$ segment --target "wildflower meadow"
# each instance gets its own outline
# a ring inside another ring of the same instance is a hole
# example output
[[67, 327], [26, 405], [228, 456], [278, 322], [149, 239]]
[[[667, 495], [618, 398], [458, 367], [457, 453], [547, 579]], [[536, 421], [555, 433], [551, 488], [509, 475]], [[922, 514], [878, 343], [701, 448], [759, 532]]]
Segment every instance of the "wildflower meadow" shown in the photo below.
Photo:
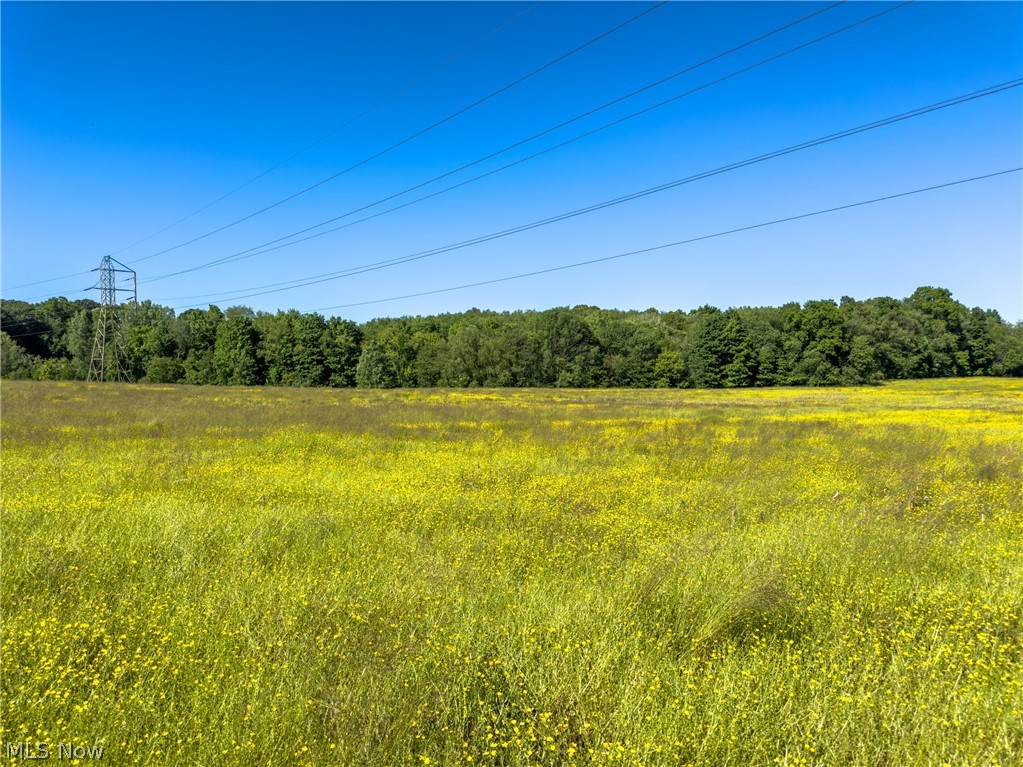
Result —
[[864, 388], [701, 390], [352, 390], [174, 386], [7, 381], [2, 389], [2, 760], [15, 763], [40, 744], [98, 747], [109, 765], [648, 765], [1018, 766], [1023, 739], [1023, 380], [972, 378], [893, 383]]

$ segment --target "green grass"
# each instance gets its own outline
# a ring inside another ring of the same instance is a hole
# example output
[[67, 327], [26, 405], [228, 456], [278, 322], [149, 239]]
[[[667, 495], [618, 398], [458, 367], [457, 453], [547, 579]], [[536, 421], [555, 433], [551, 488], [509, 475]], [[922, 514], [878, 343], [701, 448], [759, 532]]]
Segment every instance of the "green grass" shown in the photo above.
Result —
[[1023, 749], [1023, 381], [972, 379], [891, 384], [882, 388], [701, 391], [330, 391], [5, 382], [3, 386], [2, 689], [0, 741], [100, 744], [107, 764], [522, 765], [1014, 765]]

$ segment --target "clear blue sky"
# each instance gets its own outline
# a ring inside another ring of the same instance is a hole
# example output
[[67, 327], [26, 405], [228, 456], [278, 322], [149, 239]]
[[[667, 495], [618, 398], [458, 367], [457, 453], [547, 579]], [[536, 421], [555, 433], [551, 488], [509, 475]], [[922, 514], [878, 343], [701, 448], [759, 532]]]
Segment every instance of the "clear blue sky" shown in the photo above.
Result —
[[[813, 12], [827, 3], [672, 2], [420, 137], [263, 214], [171, 252], [150, 256], [235, 221], [382, 151], [654, 5], [650, 3], [2, 3], [2, 273], [4, 298], [81, 297], [95, 276], [84, 274], [108, 253], [138, 269], [141, 297], [182, 309], [207, 304], [314, 310], [493, 279], [699, 236], [1023, 165], [1023, 102], [1019, 88], [523, 233], [394, 267], [282, 292], [244, 298], [259, 287], [408, 255], [532, 222], [1023, 76], [1023, 16], [1020, 2], [917, 2], [541, 157], [393, 213], [280, 250], [169, 278], [153, 279], [222, 258], [366, 205], [474, 160]], [[1023, 318], [1023, 186], [1017, 173], [916, 196], [575, 269], [464, 290], [324, 312], [354, 319], [486, 308], [504, 310], [587, 304], [623, 309], [757, 306], [819, 298], [905, 296], [921, 284], [947, 287], [966, 305], [997, 309], [1010, 322]], [[897, 4], [850, 2], [482, 164], [338, 223], [349, 222], [521, 158], [809, 41]], [[243, 189], [153, 237], [158, 232], [251, 180]], [[291, 156], [357, 116], [355, 121], [283, 164]]]

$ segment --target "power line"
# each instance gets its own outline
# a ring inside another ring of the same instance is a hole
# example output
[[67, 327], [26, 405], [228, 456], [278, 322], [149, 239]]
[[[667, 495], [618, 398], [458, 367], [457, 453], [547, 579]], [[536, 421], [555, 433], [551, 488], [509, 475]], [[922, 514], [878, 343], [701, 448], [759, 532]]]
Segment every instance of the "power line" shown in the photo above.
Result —
[[361, 112], [290, 155], [284, 159], [209, 203], [152, 234], [113, 252], [113, 256], [145, 242], [173, 228], [233, 195], [290, 162], [311, 149], [321, 144], [339, 132], [394, 100], [434, 74], [440, 71], [498, 32], [516, 21], [539, 5], [544, 0], [536, 0], [524, 9], [494, 27], [472, 42], [421, 75], [413, 79], [386, 97], [376, 102]]
[[[363, 206], [280, 237], [217, 259], [190, 267], [150, 278], [145, 282], [152, 282], [260, 255], [276, 249], [261, 250], [389, 201], [486, 161], [651, 89], [808, 20], [847, 2], [840, 1], [695, 64], [563, 122], [476, 160]], [[700, 86], [586, 132], [575, 137], [470, 179], [356, 221], [287, 243], [281, 247], [287, 247], [359, 224], [432, 198], [503, 171], [553, 151], [698, 92], [785, 56], [909, 4], [907, 1], [837, 30]]]
[[[14, 339], [44, 335], [53, 332], [53, 328], [47, 328], [46, 330], [30, 332], [16, 335], [12, 335], [8, 334], [8, 338]], [[3, 332], [7, 332], [5, 330]]]
[[555, 267], [472, 283], [392, 297], [331, 306], [313, 310], [317, 312], [338, 309], [355, 307], [425, 296], [477, 287], [556, 272], [670, 248], [789, 222], [905, 197], [1023, 171], [1023, 166], [1010, 169], [871, 199], [737, 228], [715, 233], [599, 258], [585, 260]]
[[[347, 228], [435, 197], [531, 160], [683, 98], [800, 50], [910, 4], [909, 0], [739, 70], [584, 133], [548, 148], [449, 187], [352, 222], [287, 243], [278, 247], [267, 247], [383, 203], [485, 161], [678, 77], [844, 4], [847, 0], [840, 1], [788, 23], [696, 64], [692, 65], [634, 91], [472, 162], [369, 204], [306, 228], [218, 259], [191, 267], [142, 280], [144, 284], [274, 251]], [[71, 291], [66, 295], [72, 295], [86, 291]]]
[[555, 58], [538, 68], [458, 110], [444, 118], [420, 130], [376, 153], [340, 171], [252, 213], [194, 238], [165, 249], [134, 260], [129, 263], [138, 263], [176, 250], [204, 239], [264, 213], [319, 187], [388, 153], [441, 126], [571, 56], [581, 51], [666, 4], [668, 0], [661, 0], [658, 3], [571, 50]]
[[[1023, 166], [1004, 170], [862, 201], [731, 229], [714, 233], [612, 255], [488, 280], [391, 297], [317, 308], [304, 313], [318, 312], [376, 304], [456, 291], [536, 276], [634, 256], [776, 225], [906, 197], [997, 177], [1023, 171]], [[52, 329], [10, 336], [11, 339], [48, 334]]]
[[[19, 300], [29, 302], [37, 301], [55, 297], [53, 293], [45, 293], [34, 296], [21, 299], [6, 298], [2, 300]], [[86, 294], [94, 288], [91, 286], [86, 288], [70, 291], [66, 291], [61, 294], [64, 298], [71, 296], [82, 294]], [[93, 270], [82, 273], [78, 276], [91, 274]], [[63, 278], [54, 278], [43, 282], [51, 282]], [[141, 283], [145, 282], [145, 279], [138, 282]], [[73, 277], [77, 275], [69, 275]]]
[[[24, 328], [30, 327], [43, 321], [35, 318], [27, 321], [17, 318], [7, 318], [0, 326], [0, 330], [6, 332], [12, 323], [20, 326]], [[49, 327], [46, 331], [35, 331], [23, 334], [19, 336], [9, 336], [13, 338], [30, 336], [33, 335], [38, 335], [50, 331]]]
[[[634, 256], [776, 225], [906, 197], [997, 177], [1023, 171], [1023, 166], [907, 191], [759, 223], [714, 233], [612, 255], [488, 280], [391, 297], [317, 308], [303, 313], [318, 312], [376, 304], [456, 291], [536, 276]], [[13, 339], [44, 334], [53, 331], [48, 329], [39, 332], [8, 336]]]
[[344, 278], [422, 259], [487, 242], [593, 212], [772, 159], [876, 129], [1022, 86], [1023, 78], [1018, 79], [995, 85], [820, 137], [641, 190], [553, 216], [448, 245], [346, 269], [284, 282], [274, 283], [224, 293], [206, 294], [204, 298], [243, 293], [228, 300], [236, 300], [285, 291]]
[[[363, 111], [259, 174], [212, 201], [152, 234], [115, 251], [110, 255], [117, 255], [157, 236], [193, 217], [233, 195], [322, 143], [337, 133], [380, 108], [453, 62], [498, 32], [516, 21], [539, 5], [544, 0], [536, 0], [532, 4], [487, 32], [477, 39], [420, 76], [411, 80], [392, 94], [375, 103]], [[83, 271], [4, 288], [10, 291], [87, 275], [91, 271]], [[72, 291], [72, 294], [83, 293], [88, 289]]]
[[[89, 275], [91, 271], [85, 271], [79, 272], [46, 279], [4, 288], [5, 291], [11, 291], [43, 284]], [[85, 289], [73, 291], [73, 293], [85, 292]]]

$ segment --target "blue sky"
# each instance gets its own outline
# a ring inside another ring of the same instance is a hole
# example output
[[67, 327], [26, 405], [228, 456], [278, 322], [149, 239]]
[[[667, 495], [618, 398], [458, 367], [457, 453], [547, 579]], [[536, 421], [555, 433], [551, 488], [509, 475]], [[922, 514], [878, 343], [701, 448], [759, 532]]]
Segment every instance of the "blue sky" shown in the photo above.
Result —
[[[406, 208], [279, 250], [169, 277], [334, 218], [464, 165], [830, 5], [819, 3], [675, 2], [662, 6], [442, 125], [287, 202], [183, 247], [174, 247], [250, 215], [386, 149], [632, 18], [655, 3], [2, 3], [2, 273], [4, 298], [82, 297], [102, 256], [109, 253], [138, 270], [141, 296], [179, 309], [209, 304], [316, 310], [353, 319], [480, 309], [510, 310], [582, 304], [625, 309], [754, 306], [822, 298], [905, 296], [921, 285], [947, 286], [963, 304], [997, 309], [1010, 322], [1023, 319], [1023, 193], [1019, 173], [575, 269], [397, 301], [368, 302], [560, 266], [1023, 166], [1023, 101], [1017, 88], [526, 232], [393, 267], [263, 295], [263, 287], [400, 257], [501, 231], [813, 139], [1023, 76], [1023, 15], [1020, 2], [915, 2], [539, 157]], [[713, 81], [899, 4], [848, 2], [495, 158], [333, 225], [350, 222], [488, 171]]]

